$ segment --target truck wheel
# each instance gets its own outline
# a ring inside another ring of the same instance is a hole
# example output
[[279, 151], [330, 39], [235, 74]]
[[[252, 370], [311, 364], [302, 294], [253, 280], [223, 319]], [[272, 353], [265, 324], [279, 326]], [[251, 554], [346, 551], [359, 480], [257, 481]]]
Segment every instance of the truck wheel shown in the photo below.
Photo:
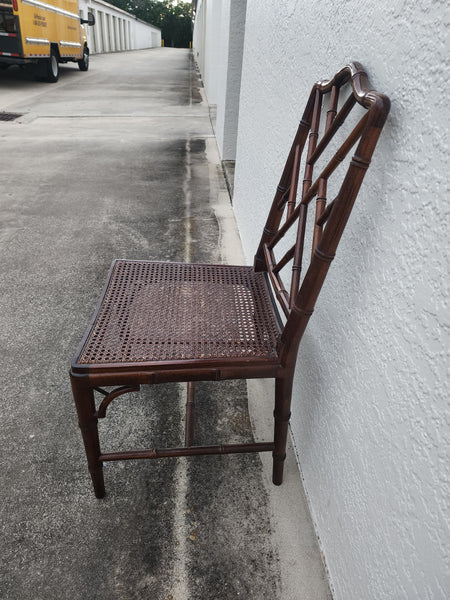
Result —
[[46, 60], [45, 67], [45, 74], [44, 78], [46, 82], [52, 83], [57, 82], [59, 77], [59, 65], [57, 55], [54, 49], [51, 49], [51, 53], [49, 59]]
[[88, 47], [84, 46], [83, 54], [83, 58], [78, 61], [77, 60], [80, 71], [88, 71], [89, 65], [89, 52]]

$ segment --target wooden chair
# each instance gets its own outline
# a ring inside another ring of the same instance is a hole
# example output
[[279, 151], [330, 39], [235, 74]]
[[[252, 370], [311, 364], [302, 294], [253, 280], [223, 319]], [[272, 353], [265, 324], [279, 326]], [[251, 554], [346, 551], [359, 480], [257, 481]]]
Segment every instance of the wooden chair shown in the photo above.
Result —
[[[348, 219], [390, 107], [389, 98], [369, 89], [366, 73], [358, 63], [351, 63], [338, 72], [332, 80], [318, 82], [313, 87], [291, 149], [267, 219], [253, 267], [121, 260], [114, 261], [92, 321], [73, 361], [70, 373], [73, 393], [95, 493], [100, 499], [105, 493], [102, 465], [107, 461], [195, 455], [271, 451], [273, 455], [273, 482], [279, 486], [282, 482], [293, 378], [298, 347]], [[262, 443], [194, 446], [194, 401], [195, 381], [252, 378], [275, 378], [274, 440]], [[140, 385], [164, 382], [188, 382], [185, 447], [104, 452], [100, 448], [97, 425], [111, 402], [122, 394], [139, 389]], [[314, 198], [315, 212], [311, 234], [307, 233], [306, 211]], [[304, 176], [300, 191], [298, 185], [302, 155]], [[310, 258], [303, 252], [309, 240], [313, 246]], [[93, 392], [104, 396], [97, 408]], [[105, 387], [113, 386], [113, 391], [104, 391]], [[278, 306], [285, 315], [280, 319]], [[356, 117], [356, 125], [347, 123]], [[334, 198], [327, 205], [327, 196]]]

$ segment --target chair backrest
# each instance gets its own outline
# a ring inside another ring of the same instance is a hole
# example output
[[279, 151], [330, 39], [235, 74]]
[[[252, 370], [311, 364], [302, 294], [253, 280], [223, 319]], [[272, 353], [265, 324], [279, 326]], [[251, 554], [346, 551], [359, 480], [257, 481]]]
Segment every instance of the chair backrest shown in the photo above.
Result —
[[[330, 266], [390, 108], [389, 98], [369, 89], [367, 76], [360, 63], [350, 63], [331, 80], [318, 82], [313, 87], [278, 186], [255, 259], [255, 270], [268, 272], [274, 293], [287, 319], [281, 340], [280, 354], [285, 365], [294, 367], [298, 346]], [[315, 199], [315, 214], [311, 234], [306, 235], [307, 211], [313, 199]], [[301, 189], [299, 185], [302, 156], [304, 173]], [[309, 241], [312, 248], [311, 254], [303, 252]]]

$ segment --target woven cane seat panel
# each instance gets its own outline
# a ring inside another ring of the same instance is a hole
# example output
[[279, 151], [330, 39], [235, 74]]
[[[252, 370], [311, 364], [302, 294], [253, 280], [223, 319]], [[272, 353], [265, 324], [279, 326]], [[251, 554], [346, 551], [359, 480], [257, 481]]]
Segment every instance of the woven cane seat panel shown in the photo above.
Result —
[[264, 273], [255, 273], [251, 267], [134, 261], [115, 261], [102, 303], [78, 359], [78, 364], [95, 364], [248, 357], [275, 358], [280, 334], [279, 321], [272, 304]]

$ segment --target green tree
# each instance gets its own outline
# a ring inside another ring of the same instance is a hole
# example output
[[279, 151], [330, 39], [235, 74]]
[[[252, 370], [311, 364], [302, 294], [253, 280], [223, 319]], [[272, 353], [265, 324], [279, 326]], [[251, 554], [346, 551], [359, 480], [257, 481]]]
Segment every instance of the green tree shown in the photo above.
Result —
[[161, 29], [161, 34], [166, 46], [181, 47], [189, 47], [189, 43], [192, 38], [192, 7], [190, 2], [180, 2], [174, 5], [171, 0], [109, 0], [112, 4]]

